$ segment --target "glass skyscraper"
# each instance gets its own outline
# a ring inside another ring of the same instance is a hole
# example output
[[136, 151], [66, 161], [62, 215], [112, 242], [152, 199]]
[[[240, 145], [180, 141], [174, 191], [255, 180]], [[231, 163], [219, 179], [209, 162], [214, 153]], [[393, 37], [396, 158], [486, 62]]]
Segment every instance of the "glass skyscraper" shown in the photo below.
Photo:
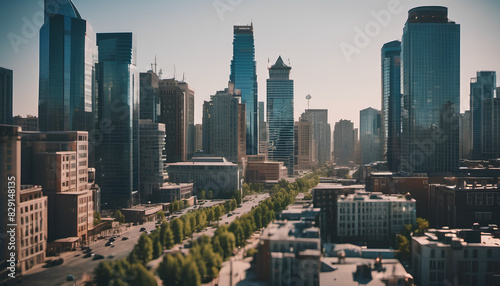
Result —
[[288, 168], [288, 175], [293, 175], [294, 159], [294, 100], [294, 86], [293, 81], [289, 78], [291, 67], [284, 64], [283, 60], [280, 56], [274, 65], [269, 68], [269, 79], [267, 79], [267, 113], [268, 135], [268, 159], [271, 161], [279, 161], [284, 162], [284, 166]]
[[383, 145], [383, 154], [387, 160], [388, 166], [391, 171], [397, 171], [399, 166], [401, 135], [401, 41], [393, 41], [383, 45], [381, 52], [382, 82], [382, 108], [381, 112]]
[[246, 113], [246, 141], [247, 155], [258, 155], [258, 116], [257, 112], [258, 108], [257, 81], [254, 43], [253, 30], [253, 25], [249, 26], [234, 26], [233, 53], [233, 58], [231, 62], [231, 67], [230, 82], [234, 84], [235, 92], [236, 95], [241, 95], [242, 103], [245, 103]]
[[492, 71], [477, 71], [477, 78], [472, 78], [470, 84], [470, 94], [471, 130], [472, 134], [471, 139], [471, 146], [472, 150], [471, 159], [492, 159], [484, 156], [484, 148], [485, 146], [483, 141], [485, 129], [486, 129], [483, 123], [485, 115], [484, 101], [493, 99], [496, 86], [496, 72]]
[[98, 33], [97, 38], [97, 44], [99, 53], [98, 72], [98, 118], [95, 144], [97, 149], [96, 164], [96, 180], [102, 190], [102, 200], [104, 208], [113, 208], [126, 207], [132, 204], [132, 192], [138, 189], [139, 181], [138, 133], [139, 129], [139, 76], [136, 66], [136, 41], [131, 33]]
[[383, 144], [381, 138], [381, 111], [375, 109], [370, 107], [360, 111], [360, 126], [359, 130], [360, 134], [361, 156], [361, 164], [367, 164], [378, 161], [381, 161], [383, 157], [382, 148]]
[[446, 7], [429, 6], [411, 9], [408, 14], [408, 19], [405, 25], [402, 39], [403, 97], [404, 107], [402, 121], [403, 125], [402, 144], [402, 160], [400, 166], [400, 170], [407, 173], [443, 173], [457, 171], [459, 166], [459, 139], [460, 87], [460, 25], [448, 20]]
[[0, 67], [0, 124], [4, 124], [11, 125], [13, 124], [13, 71], [11, 70]]
[[58, 1], [45, 1], [45, 19], [40, 31], [39, 98], [38, 110], [39, 118], [39, 130], [44, 131], [59, 131], [80, 130], [91, 131], [94, 127], [95, 90], [94, 86], [96, 54], [95, 35], [90, 25], [82, 18], [71, 0], [62, 0]]

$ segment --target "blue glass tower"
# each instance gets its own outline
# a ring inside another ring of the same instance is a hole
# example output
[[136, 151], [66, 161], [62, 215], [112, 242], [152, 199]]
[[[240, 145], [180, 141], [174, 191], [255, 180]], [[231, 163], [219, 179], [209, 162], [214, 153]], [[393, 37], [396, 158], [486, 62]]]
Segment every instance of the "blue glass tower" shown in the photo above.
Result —
[[382, 151], [381, 128], [381, 111], [377, 110], [373, 108], [369, 107], [360, 111], [360, 126], [359, 130], [360, 134], [361, 154], [361, 164], [368, 164], [372, 162], [381, 161], [383, 157]]
[[403, 95], [404, 106], [402, 122], [403, 131], [402, 138], [402, 159], [400, 167], [401, 171], [411, 173], [444, 173], [457, 171], [459, 166], [459, 136], [460, 80], [460, 25], [448, 20], [446, 7], [418, 7], [410, 10], [404, 29], [402, 41]]
[[138, 133], [139, 129], [139, 76], [136, 66], [136, 55], [135, 40], [132, 33], [98, 33], [97, 38], [97, 43], [99, 54], [99, 61], [97, 65], [98, 75], [98, 122], [96, 126], [96, 146], [97, 150], [96, 163], [96, 180], [102, 191], [101, 199], [105, 208], [117, 208], [130, 206], [132, 202], [132, 192], [138, 189], [139, 181]]
[[249, 26], [234, 26], [233, 53], [233, 58], [231, 62], [231, 67], [230, 82], [234, 84], [235, 91], [239, 90], [239, 94], [235, 92], [236, 95], [241, 95], [241, 101], [245, 104], [246, 112], [246, 140], [247, 155], [258, 155], [258, 118], [257, 109], [258, 111], [257, 81], [253, 30], [253, 25]]
[[470, 84], [470, 91], [471, 133], [472, 133], [471, 140], [472, 153], [471, 156], [472, 159], [491, 159], [484, 155], [484, 144], [483, 140], [485, 131], [484, 120], [484, 114], [485, 110], [484, 105], [484, 100], [490, 100], [494, 98], [494, 94], [496, 87], [496, 71], [477, 71], [477, 78], [472, 78]]
[[269, 68], [269, 79], [267, 79], [267, 108], [268, 138], [268, 157], [270, 161], [282, 161], [288, 170], [288, 175], [293, 175], [294, 157], [294, 106], [293, 102], [294, 96], [294, 88], [293, 81], [289, 77], [291, 67], [284, 64], [283, 60], [280, 56], [274, 65]]
[[38, 112], [39, 116], [39, 131], [62, 131], [79, 130], [92, 131], [94, 124], [95, 94], [94, 90], [96, 50], [94, 33], [91, 26], [82, 18], [71, 0], [65, 0], [55, 1], [45, 0], [45, 19], [40, 31], [39, 100]]
[[383, 153], [387, 160], [388, 166], [391, 171], [397, 171], [399, 166], [400, 151], [401, 145], [401, 41], [393, 41], [383, 45], [381, 52], [382, 96], [382, 108], [381, 112], [383, 145]]

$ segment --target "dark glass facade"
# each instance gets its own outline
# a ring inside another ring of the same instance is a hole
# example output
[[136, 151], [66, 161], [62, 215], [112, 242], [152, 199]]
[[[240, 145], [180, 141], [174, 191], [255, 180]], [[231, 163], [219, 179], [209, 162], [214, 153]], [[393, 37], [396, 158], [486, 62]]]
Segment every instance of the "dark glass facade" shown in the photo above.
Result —
[[159, 83], [159, 76], [151, 70], [145, 73], [140, 73], [140, 119], [149, 119], [154, 123], [159, 122], [160, 109], [160, 105], [158, 93]]
[[284, 64], [280, 56], [276, 62], [269, 70], [269, 79], [267, 79], [267, 113], [268, 135], [268, 159], [271, 161], [277, 161], [284, 162], [284, 166], [288, 168], [288, 175], [293, 175], [294, 159], [294, 86], [293, 81], [289, 77], [291, 67]]
[[460, 25], [448, 20], [446, 7], [418, 7], [409, 11], [409, 16], [404, 28], [402, 43], [403, 95], [404, 109], [402, 113], [402, 160], [400, 164], [400, 170], [407, 173], [444, 173], [457, 171], [459, 166], [459, 126], [460, 90]]
[[234, 84], [235, 91], [239, 90], [240, 94], [235, 92], [236, 95], [241, 95], [241, 101], [246, 105], [246, 141], [247, 155], [258, 155], [258, 117], [257, 110], [258, 104], [257, 81], [253, 29], [253, 25], [248, 26], [234, 26], [233, 53], [233, 58], [231, 62], [231, 67], [230, 82]]
[[334, 162], [338, 165], [345, 165], [354, 160], [355, 154], [355, 145], [357, 137], [357, 133], [355, 133], [354, 124], [349, 120], [345, 120], [343, 119], [335, 123], [333, 136], [334, 138]]
[[381, 161], [383, 157], [382, 150], [383, 143], [381, 137], [381, 111], [371, 108], [367, 108], [360, 111], [360, 129], [361, 161], [362, 164], [367, 164], [378, 161]]
[[472, 150], [471, 159], [491, 159], [484, 154], [485, 148], [485, 142], [482, 141], [487, 128], [484, 125], [485, 111], [484, 102], [485, 100], [494, 98], [494, 94], [496, 87], [496, 72], [492, 71], [477, 71], [477, 78], [472, 78], [470, 84], [470, 94], [471, 130], [472, 134], [471, 141], [471, 146]]
[[94, 87], [96, 54], [95, 35], [91, 27], [80, 15], [71, 1], [45, 1], [45, 20], [40, 30], [39, 99], [38, 111], [39, 117], [39, 127], [41, 131], [57, 131], [80, 130], [91, 131], [94, 127], [95, 100], [96, 96]]
[[383, 151], [384, 156], [387, 160], [388, 166], [391, 171], [397, 171], [399, 166], [401, 138], [401, 41], [393, 41], [383, 45], [381, 53], [382, 97], [382, 108], [381, 112], [383, 145]]
[[113, 208], [126, 207], [132, 204], [132, 192], [138, 189], [139, 181], [138, 135], [139, 129], [139, 76], [136, 66], [136, 55], [135, 40], [132, 33], [103, 33], [97, 35], [97, 43], [99, 52], [98, 73], [98, 121], [96, 125], [95, 142], [97, 151], [96, 168], [96, 180], [102, 191], [103, 208]]
[[0, 124], [4, 124], [11, 125], [13, 124], [13, 71], [8, 69], [2, 68], [0, 66]]

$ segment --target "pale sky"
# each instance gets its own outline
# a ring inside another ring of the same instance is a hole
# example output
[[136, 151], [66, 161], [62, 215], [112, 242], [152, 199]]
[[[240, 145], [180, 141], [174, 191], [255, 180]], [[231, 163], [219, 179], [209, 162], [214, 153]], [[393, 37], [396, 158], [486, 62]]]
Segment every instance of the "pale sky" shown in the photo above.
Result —
[[[354, 1], [310, 0], [161, 0], [73, 0], [83, 19], [91, 24], [95, 32], [133, 32], [137, 38], [138, 69], [143, 73], [148, 70], [156, 55], [159, 68], [163, 68], [163, 78], [172, 78], [175, 64], [178, 79], [185, 73], [185, 79], [195, 90], [195, 123], [202, 123], [202, 103], [217, 91], [227, 87], [232, 56], [233, 24], [249, 24], [253, 21], [256, 53], [259, 101], [265, 101], [268, 59], [273, 65], [279, 55], [292, 66], [291, 76], [295, 84], [295, 120], [307, 107], [306, 95], [311, 94], [310, 108], [325, 108], [329, 110], [329, 120], [333, 130], [334, 123], [341, 119], [349, 119], [359, 126], [359, 110], [369, 107], [381, 109], [380, 49], [385, 42], [400, 40], [409, 9], [419, 6], [436, 5], [448, 7], [448, 15], [450, 19], [461, 25], [461, 111], [467, 110], [469, 105], [469, 82], [478, 70], [500, 71], [500, 0], [443, 0], [439, 1], [409, 0], [358, 0]], [[43, 21], [43, 0], [0, 0], [0, 66], [14, 70], [14, 115], [37, 114], [39, 49], [39, 29]], [[352, 54], [347, 56], [340, 46], [353, 46]]]

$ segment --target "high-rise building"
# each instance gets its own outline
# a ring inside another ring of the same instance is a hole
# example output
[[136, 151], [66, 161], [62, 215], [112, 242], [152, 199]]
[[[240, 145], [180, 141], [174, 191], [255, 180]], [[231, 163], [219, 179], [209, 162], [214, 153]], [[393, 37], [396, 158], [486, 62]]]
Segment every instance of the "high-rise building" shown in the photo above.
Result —
[[471, 146], [472, 150], [471, 159], [490, 159], [485, 157], [484, 156], [484, 142], [482, 141], [484, 137], [485, 128], [483, 125], [485, 108], [483, 104], [485, 100], [494, 98], [494, 94], [496, 87], [496, 72], [492, 71], [477, 71], [477, 78], [472, 78], [470, 82], [470, 96], [471, 130], [472, 134], [471, 141]]
[[383, 155], [382, 151], [383, 147], [383, 140], [381, 137], [381, 113], [380, 111], [370, 107], [360, 111], [360, 136], [361, 160], [361, 164], [368, 164], [372, 162], [379, 161], [383, 161]]
[[148, 119], [141, 119], [139, 124], [140, 136], [140, 184], [139, 193], [141, 202], [145, 202], [149, 201], [153, 192], [159, 189], [163, 182], [164, 164], [165, 158], [164, 154], [165, 148], [165, 125], [161, 123], [154, 123]]
[[38, 111], [40, 131], [74, 131], [81, 130], [90, 131], [94, 129], [96, 89], [94, 84], [95, 78], [96, 49], [95, 34], [89, 23], [81, 17], [71, 0], [57, 1], [57, 5], [53, 5], [52, 1], [45, 1], [45, 19], [40, 31], [39, 84], [39, 94]]
[[383, 154], [387, 161], [389, 169], [393, 171], [397, 171], [399, 164], [401, 136], [401, 41], [393, 41], [384, 44], [381, 51], [382, 83], [382, 108], [381, 112], [383, 145]]
[[4, 124], [11, 125], [13, 122], [13, 71], [11, 70], [0, 67], [0, 124]]
[[408, 13], [408, 19], [405, 25], [402, 40], [402, 53], [403, 96], [404, 108], [402, 115], [402, 161], [400, 165], [400, 170], [407, 173], [444, 173], [458, 171], [459, 163], [459, 124], [458, 119], [460, 112], [460, 25], [448, 19], [448, 11], [447, 7], [428, 6], [413, 8]]
[[293, 80], [289, 78], [291, 67], [284, 64], [280, 55], [275, 64], [269, 68], [269, 79], [267, 79], [267, 120], [269, 136], [268, 139], [268, 148], [267, 152], [269, 161], [278, 161], [283, 162], [288, 171], [288, 175], [293, 175], [294, 159], [294, 100], [294, 85]]
[[314, 159], [319, 163], [317, 164], [322, 164], [331, 160], [331, 139], [332, 135], [330, 126], [328, 123], [328, 109], [306, 109], [304, 113], [300, 116], [305, 120], [312, 122], [313, 126], [313, 134], [315, 146], [316, 153], [314, 153], [318, 156]]
[[235, 94], [241, 96], [241, 103], [245, 104], [246, 112], [246, 155], [257, 155], [258, 153], [259, 134], [257, 109], [258, 105], [258, 94], [256, 69], [255, 52], [253, 32], [253, 23], [249, 26], [234, 26], [233, 53], [233, 58], [231, 62], [231, 67], [230, 82], [234, 84]]
[[470, 159], [471, 145], [471, 124], [470, 126], [471, 121], [470, 118], [471, 114], [470, 110], [468, 110], [463, 113], [460, 114], [459, 122], [460, 138], [460, 159]]
[[349, 120], [345, 120], [343, 119], [335, 123], [334, 131], [333, 135], [334, 139], [334, 162], [338, 165], [345, 165], [354, 160], [355, 152], [355, 147], [354, 124]]
[[258, 108], [259, 126], [259, 154], [263, 154], [267, 155], [267, 126], [265, 120], [265, 102], [260, 102], [259, 100], [258, 104]]
[[139, 74], [136, 67], [136, 41], [132, 33], [99, 33], [96, 38], [99, 51], [98, 74], [98, 90], [99, 94], [97, 131], [103, 136], [95, 143], [97, 147], [96, 166], [96, 181], [102, 189], [102, 203], [108, 208], [128, 207], [133, 203], [132, 198], [133, 191], [138, 190], [139, 182], [139, 115]]
[[175, 162], [186, 161], [191, 157], [194, 152], [194, 91], [187, 83], [173, 79], [164, 79], [159, 81], [159, 93], [161, 113], [160, 118], [160, 122], [165, 124], [166, 128], [166, 143], [165, 147], [166, 155], [166, 162], [171, 163]]
[[307, 170], [311, 169], [315, 165], [314, 158], [314, 147], [315, 147], [313, 135], [313, 127], [312, 122], [306, 121], [299, 117], [299, 121], [295, 122], [294, 131], [294, 150], [295, 155], [294, 164], [295, 162], [294, 170]]
[[198, 150], [203, 150], [203, 128], [202, 124], [195, 124], [194, 127], [194, 148], [195, 152], [200, 151]]
[[500, 158], [500, 99], [497, 92], [497, 97], [493, 98], [485, 99], [482, 106], [483, 108], [482, 133], [482, 147], [481, 145], [483, 159], [493, 159]]
[[154, 123], [158, 122], [159, 118], [160, 110], [160, 103], [158, 94], [159, 82], [159, 78], [157, 74], [150, 69], [147, 73], [140, 73], [140, 119], [149, 119]]
[[207, 135], [204, 139], [209, 141], [203, 144], [209, 147], [203, 150], [207, 153], [219, 157], [224, 157], [229, 161], [235, 163], [242, 163], [246, 153], [246, 142], [245, 137], [246, 133], [244, 128], [246, 124], [242, 124], [245, 120], [245, 111], [244, 104], [240, 104], [241, 98], [233, 94], [231, 83], [229, 88], [222, 91], [217, 91], [216, 94], [211, 96], [210, 102], [205, 102], [206, 108], [206, 112], [204, 115], [204, 128], [203, 133]]

